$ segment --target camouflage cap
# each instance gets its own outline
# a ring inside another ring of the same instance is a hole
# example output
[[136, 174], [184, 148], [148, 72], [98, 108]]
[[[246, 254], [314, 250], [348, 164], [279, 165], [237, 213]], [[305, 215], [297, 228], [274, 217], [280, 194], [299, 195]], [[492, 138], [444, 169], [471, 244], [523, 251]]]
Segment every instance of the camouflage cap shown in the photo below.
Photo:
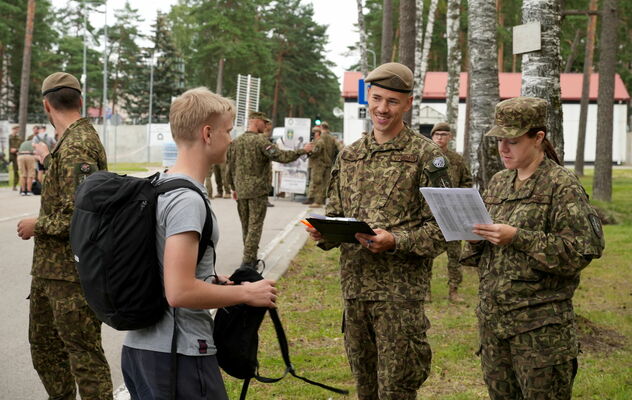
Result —
[[546, 122], [548, 102], [543, 99], [531, 97], [515, 97], [517, 98], [507, 99], [497, 104], [495, 110], [495, 124], [490, 131], [487, 132], [485, 136], [490, 136], [506, 138], [515, 138], [523, 135], [533, 128], [546, 128]]
[[452, 133], [450, 126], [447, 122], [439, 122], [434, 125], [431, 131], [431, 136], [437, 131], [443, 131]]
[[265, 122], [271, 122], [271, 120], [264, 114], [266, 113], [255, 111], [251, 111], [249, 114], [249, 119], [259, 119], [264, 121]]
[[410, 93], [413, 89], [413, 72], [406, 66], [400, 63], [390, 62], [381, 65], [369, 73], [364, 82], [390, 90], [403, 93]]
[[63, 72], [57, 72], [50, 75], [43, 81], [42, 86], [42, 97], [49, 93], [59, 90], [63, 88], [68, 88], [73, 89], [81, 93], [81, 86], [79, 82], [73, 75]]
[[328, 122], [324, 121], [320, 124], [320, 127], [324, 129], [329, 130], [329, 126]]

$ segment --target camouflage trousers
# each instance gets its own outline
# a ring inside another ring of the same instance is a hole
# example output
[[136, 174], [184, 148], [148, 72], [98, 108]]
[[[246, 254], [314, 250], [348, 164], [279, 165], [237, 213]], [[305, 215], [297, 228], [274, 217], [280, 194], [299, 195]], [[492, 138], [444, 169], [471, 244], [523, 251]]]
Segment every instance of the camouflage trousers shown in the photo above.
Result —
[[346, 350], [351, 369], [355, 379], [359, 400], [414, 400], [418, 390], [429, 375], [431, 362], [431, 349], [426, 337], [426, 332], [430, 324], [424, 313], [423, 302], [419, 301], [361, 301], [355, 300], [345, 300], [343, 327]]
[[250, 263], [257, 261], [257, 254], [263, 228], [263, 225], [267, 210], [267, 196], [263, 196], [250, 199], [237, 199], [238, 214], [240, 218], [242, 229], [242, 236], [244, 248], [243, 257], [243, 262]]
[[[459, 261], [461, 255], [462, 245], [461, 241], [451, 241], [447, 243], [446, 249], [448, 260], [448, 264], [447, 268], [448, 272], [448, 285], [451, 286], [458, 287], [462, 281], [463, 277], [462, 271], [462, 267]], [[429, 271], [429, 278], [428, 280], [430, 289], [430, 283], [432, 276], [432, 265]]]
[[314, 203], [325, 204], [326, 196], [327, 191], [331, 174], [331, 167], [313, 166], [310, 173], [310, 183], [309, 187], [308, 198], [313, 199]]
[[12, 164], [13, 183], [13, 187], [17, 187], [20, 183], [19, 176], [19, 169], [17, 159], [17, 157], [13, 158], [13, 156], [10, 160], [11, 166]]
[[214, 174], [215, 177], [215, 181], [219, 197], [226, 193], [230, 195], [231, 191], [226, 178], [226, 163], [221, 164], [216, 164], [212, 165], [208, 175], [205, 180], [205, 185], [209, 198], [213, 196], [213, 191], [211, 179]]
[[577, 359], [578, 347], [574, 324], [563, 324], [548, 325], [505, 339], [500, 339], [480, 322], [479, 326], [481, 345], [480, 352], [483, 374], [491, 400], [560, 400], [571, 399], [573, 382], [577, 371]]
[[113, 399], [113, 389], [109, 366], [105, 357], [101, 343], [101, 323], [87, 305], [79, 283], [33, 277], [30, 294], [29, 339], [33, 364], [50, 398], [58, 400], [76, 400], [76, 384], [82, 399]]

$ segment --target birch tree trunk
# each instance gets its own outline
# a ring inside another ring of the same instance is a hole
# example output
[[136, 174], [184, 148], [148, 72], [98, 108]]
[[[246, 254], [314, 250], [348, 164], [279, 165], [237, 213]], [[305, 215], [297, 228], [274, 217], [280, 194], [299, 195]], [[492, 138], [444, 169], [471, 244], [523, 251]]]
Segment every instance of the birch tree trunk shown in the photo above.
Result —
[[423, 83], [420, 82], [421, 78], [421, 64], [424, 38], [423, 21], [423, 16], [424, 0], [415, 0], [416, 6], [415, 31], [415, 58], [414, 81], [413, 100], [411, 120], [411, 125], [415, 131], [419, 131], [420, 117], [420, 106], [422, 98], [422, 93], [419, 88], [423, 89]]
[[359, 46], [360, 52], [360, 70], [363, 76], [366, 77], [368, 73], [367, 47], [367, 36], [365, 26], [363, 10], [363, 0], [357, 0], [358, 18], [358, 23], [360, 38]]
[[524, 54], [522, 60], [522, 86], [521, 95], [542, 98], [549, 102], [547, 121], [547, 137], [553, 145], [560, 160], [564, 161], [564, 145], [560, 80], [561, 62], [560, 47], [561, 17], [559, 0], [523, 0], [522, 9], [522, 23], [541, 22], [541, 50]]
[[[416, 13], [415, 0], [400, 0], [399, 31], [400, 29], [399, 52], [399, 62], [409, 67], [414, 75], [415, 69], [415, 23]], [[411, 119], [412, 111], [408, 111], [404, 116], [404, 121], [409, 124], [411, 123]]]
[[598, 112], [595, 168], [593, 180], [593, 197], [597, 200], [610, 202], [612, 198], [612, 159], [614, 84], [618, 40], [617, 29], [618, 23], [617, 0], [604, 0], [602, 4], [600, 41]]
[[470, 95], [469, 146], [469, 159], [473, 178], [481, 190], [485, 188], [489, 180], [501, 167], [494, 138], [484, 138], [484, 134], [492, 127], [494, 120], [495, 107], [499, 98], [497, 62], [496, 21], [496, 15], [495, 2], [487, 0], [469, 0], [468, 33], [470, 56]]
[[393, 44], [392, 5], [392, 0], [383, 0], [383, 8], [382, 31], [381, 54], [381, 64], [387, 63], [392, 60]]
[[454, 135], [456, 138], [458, 115], [460, 78], [461, 64], [461, 54], [459, 38], [460, 28], [460, 0], [448, 0], [447, 9], [447, 61], [448, 77], [446, 99], [446, 114], [447, 120]]
[[[592, 70], [594, 47], [594, 43], [597, 19], [596, 15], [589, 15], [588, 17], [586, 47], [585, 53], [582, 86], [582, 93], [581, 97], [579, 122], [575, 160], [574, 167], [575, 171], [578, 176], [584, 176], [584, 159], [587, 117], [589, 101], [590, 81]], [[589, 10], [593, 11], [597, 10], [597, 0], [590, 0]]]

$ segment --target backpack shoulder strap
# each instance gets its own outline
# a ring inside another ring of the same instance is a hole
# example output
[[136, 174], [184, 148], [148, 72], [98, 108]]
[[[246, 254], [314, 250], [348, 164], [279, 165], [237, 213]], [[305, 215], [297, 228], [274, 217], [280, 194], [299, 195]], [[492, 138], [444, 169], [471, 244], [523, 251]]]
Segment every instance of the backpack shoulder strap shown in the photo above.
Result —
[[[199, 263], [203, 257], [207, 246], [212, 247], [213, 255], [213, 263], [215, 266], [216, 257], [214, 245], [212, 240], [213, 222], [212, 215], [207, 201], [202, 191], [193, 183], [185, 179], [173, 179], [157, 185], [155, 185], [155, 190], [158, 195], [163, 194], [176, 189], [184, 188], [192, 190], [199, 194], [201, 196], [205, 206], [206, 212], [206, 217], [200, 240], [201, 245], [199, 247], [197, 261]], [[156, 175], [149, 177], [149, 179], [153, 182]]]

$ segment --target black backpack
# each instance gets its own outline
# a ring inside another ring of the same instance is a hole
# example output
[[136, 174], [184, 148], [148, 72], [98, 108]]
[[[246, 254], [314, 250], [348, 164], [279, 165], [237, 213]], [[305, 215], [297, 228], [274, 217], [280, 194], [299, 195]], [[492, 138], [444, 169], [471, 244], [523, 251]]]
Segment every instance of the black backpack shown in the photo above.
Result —
[[[264, 383], [272, 383], [280, 381], [289, 373], [293, 376], [313, 385], [344, 395], [348, 394], [347, 390], [338, 389], [297, 375], [290, 361], [289, 349], [285, 333], [276, 309], [261, 307], [255, 307], [243, 304], [218, 309], [215, 317], [213, 335], [215, 345], [217, 349], [217, 359], [220, 366], [226, 373], [236, 378], [244, 380], [241, 393], [240, 400], [245, 400], [249, 384], [252, 378]], [[258, 331], [266, 312], [270, 314], [275, 330], [286, 369], [283, 375], [278, 378], [268, 378], [259, 375], [257, 355], [259, 342]], [[231, 275], [230, 280], [237, 284], [244, 282], [255, 282], [263, 279], [262, 275], [254, 269], [246, 267], [240, 267]]]
[[[155, 174], [147, 178], [124, 176], [105, 171], [98, 171], [89, 176], [79, 186], [75, 194], [75, 208], [70, 227], [70, 241], [81, 285], [88, 304], [100, 320], [117, 330], [133, 330], [152, 326], [162, 318], [168, 306], [164, 293], [163, 286], [156, 249], [155, 233], [156, 225], [156, 205], [158, 195], [179, 188], [186, 188], [196, 191], [204, 199], [203, 193], [190, 181], [182, 179], [170, 180], [159, 185], [155, 184], [159, 174]], [[205, 199], [206, 219], [201, 238], [198, 256], [198, 263], [209, 245], [213, 246], [211, 239], [212, 219], [209, 207]]]

